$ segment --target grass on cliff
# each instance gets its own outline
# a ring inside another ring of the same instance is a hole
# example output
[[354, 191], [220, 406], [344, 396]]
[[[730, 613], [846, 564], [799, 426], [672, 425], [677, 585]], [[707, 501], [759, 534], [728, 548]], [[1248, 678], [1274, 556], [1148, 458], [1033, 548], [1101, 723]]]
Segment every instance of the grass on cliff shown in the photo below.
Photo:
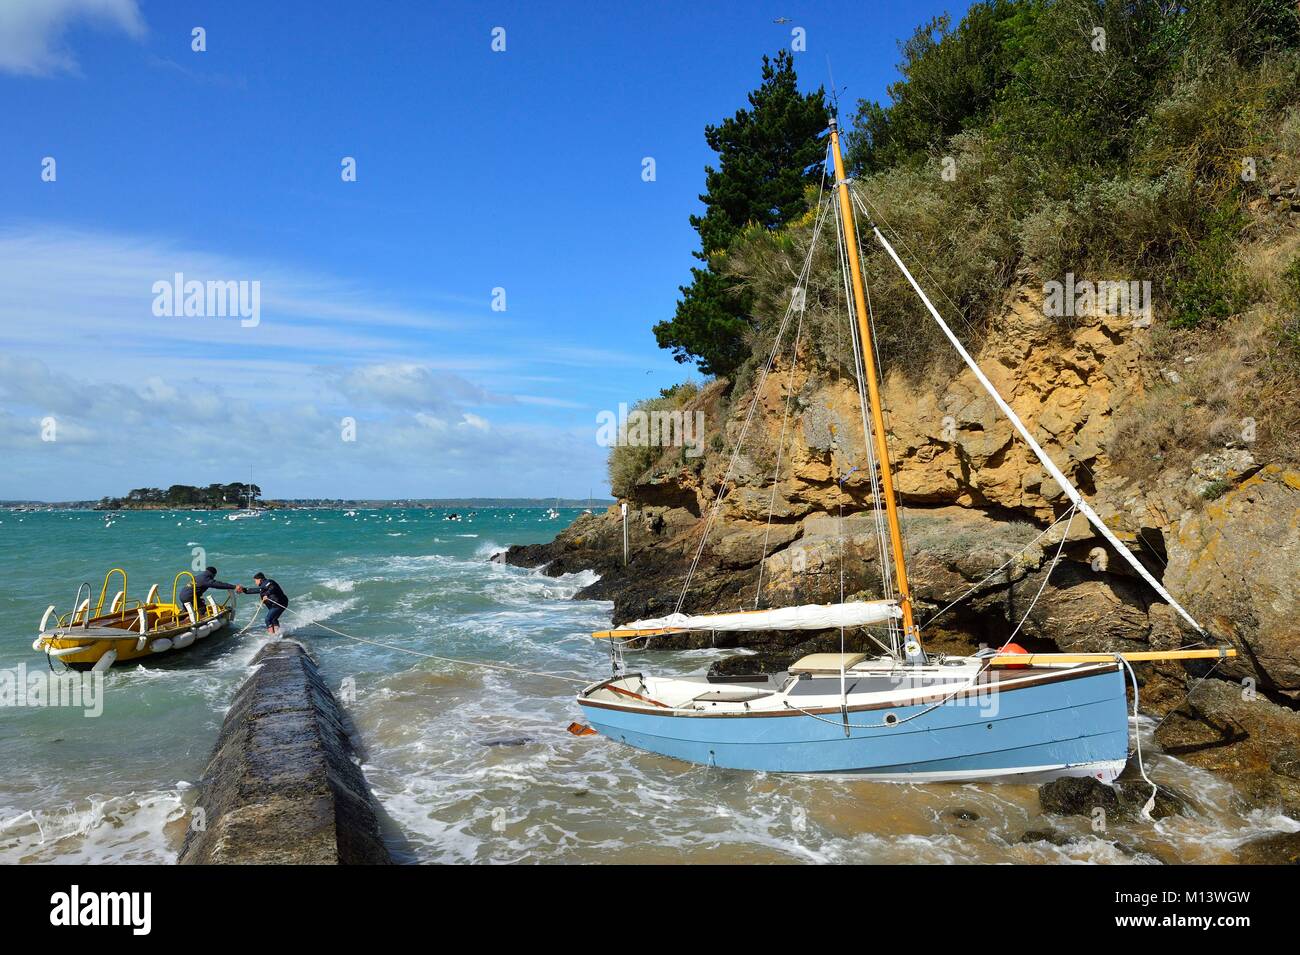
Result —
[[[695, 448], [686, 443], [666, 444], [661, 440], [664, 436], [661, 428], [655, 435], [645, 434], [646, 440], [640, 440], [634, 424], [627, 429], [628, 435], [620, 436], [620, 442], [611, 447], [608, 462], [608, 470], [613, 496], [620, 498], [628, 497], [636, 483], [655, 469], [666, 471], [675, 466], [698, 467], [705, 457], [694, 453]], [[629, 411], [629, 423], [638, 412], [648, 417], [655, 414], [685, 415], [703, 411], [701, 386], [692, 380], [661, 391], [659, 396], [637, 402]], [[706, 413], [703, 438], [707, 450], [718, 451], [717, 447], [707, 447], [710, 434], [717, 435], [717, 421], [710, 422]]]

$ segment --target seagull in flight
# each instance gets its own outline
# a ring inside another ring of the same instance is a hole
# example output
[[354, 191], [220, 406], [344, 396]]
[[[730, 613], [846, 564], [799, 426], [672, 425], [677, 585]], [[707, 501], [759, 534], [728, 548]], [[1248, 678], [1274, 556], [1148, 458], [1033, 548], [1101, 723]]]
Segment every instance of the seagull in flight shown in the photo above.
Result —
[[791, 22], [790, 18], [784, 17], [778, 17], [773, 20], [773, 23], [778, 24], [782, 24], [786, 23]]

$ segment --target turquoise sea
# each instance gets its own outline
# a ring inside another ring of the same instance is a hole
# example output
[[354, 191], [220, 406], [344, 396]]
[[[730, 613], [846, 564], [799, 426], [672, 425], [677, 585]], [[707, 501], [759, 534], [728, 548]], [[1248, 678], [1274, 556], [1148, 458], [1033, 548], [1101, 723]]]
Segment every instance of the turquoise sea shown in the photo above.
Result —
[[[548, 576], [487, 561], [507, 544], [546, 541], [582, 512], [503, 508], [468, 512], [451, 522], [448, 510], [294, 510], [231, 522], [227, 512], [0, 512], [0, 669], [47, 667], [30, 646], [47, 605], [68, 610], [80, 581], [98, 588], [108, 567], [126, 568], [133, 598], [157, 583], [168, 594], [174, 573], [190, 567], [197, 547], [225, 581], [249, 583], [259, 569], [277, 579], [292, 598], [285, 631], [311, 646], [330, 685], [356, 687], [349, 709], [364, 747], [363, 768], [383, 808], [390, 846], [402, 861], [657, 862], [1129, 862], [1228, 861], [1235, 844], [1295, 822], [1243, 807], [1230, 785], [1167, 756], [1150, 757], [1149, 772], [1194, 800], [1194, 815], [1094, 833], [1086, 820], [1044, 820], [1032, 786], [912, 786], [753, 775], [688, 766], [564, 731], [580, 714], [572, 699], [576, 685], [540, 676], [454, 666], [336, 637], [318, 625], [412, 650], [594, 680], [608, 671], [607, 656], [588, 635], [609, 623], [610, 604], [570, 598], [595, 575]], [[226, 710], [264, 636], [256, 627], [240, 638], [233, 631], [141, 665], [115, 668], [106, 676], [103, 713], [91, 719], [73, 707], [0, 707], [0, 862], [170, 862], [184, 836], [185, 814]], [[716, 651], [648, 655], [644, 665], [687, 672], [706, 668]], [[1019, 841], [1025, 831], [1054, 825], [1074, 840], [1062, 845]], [[253, 601], [244, 599], [237, 614], [237, 629], [249, 621]]]

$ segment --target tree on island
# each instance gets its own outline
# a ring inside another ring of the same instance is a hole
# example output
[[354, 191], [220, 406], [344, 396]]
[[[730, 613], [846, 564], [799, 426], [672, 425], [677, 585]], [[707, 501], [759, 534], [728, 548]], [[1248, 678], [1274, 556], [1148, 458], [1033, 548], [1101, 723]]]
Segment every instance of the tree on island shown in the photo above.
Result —
[[251, 506], [261, 495], [261, 489], [257, 485], [234, 482], [226, 484], [214, 483], [204, 487], [175, 484], [166, 489], [148, 487], [133, 489], [123, 498], [103, 498], [100, 503], [101, 508], [124, 508], [153, 505], [158, 506], [214, 508], [234, 506]]

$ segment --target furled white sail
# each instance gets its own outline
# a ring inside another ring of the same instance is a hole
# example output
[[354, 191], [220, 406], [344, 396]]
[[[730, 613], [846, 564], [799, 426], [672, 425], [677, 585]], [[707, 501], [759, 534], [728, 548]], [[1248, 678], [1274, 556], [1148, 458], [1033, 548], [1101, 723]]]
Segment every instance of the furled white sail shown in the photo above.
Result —
[[639, 620], [622, 626], [610, 633], [617, 635], [637, 631], [754, 631], [777, 630], [814, 630], [864, 626], [902, 617], [898, 602], [881, 600], [820, 605], [804, 605], [764, 610], [694, 615], [677, 613], [662, 617]]

